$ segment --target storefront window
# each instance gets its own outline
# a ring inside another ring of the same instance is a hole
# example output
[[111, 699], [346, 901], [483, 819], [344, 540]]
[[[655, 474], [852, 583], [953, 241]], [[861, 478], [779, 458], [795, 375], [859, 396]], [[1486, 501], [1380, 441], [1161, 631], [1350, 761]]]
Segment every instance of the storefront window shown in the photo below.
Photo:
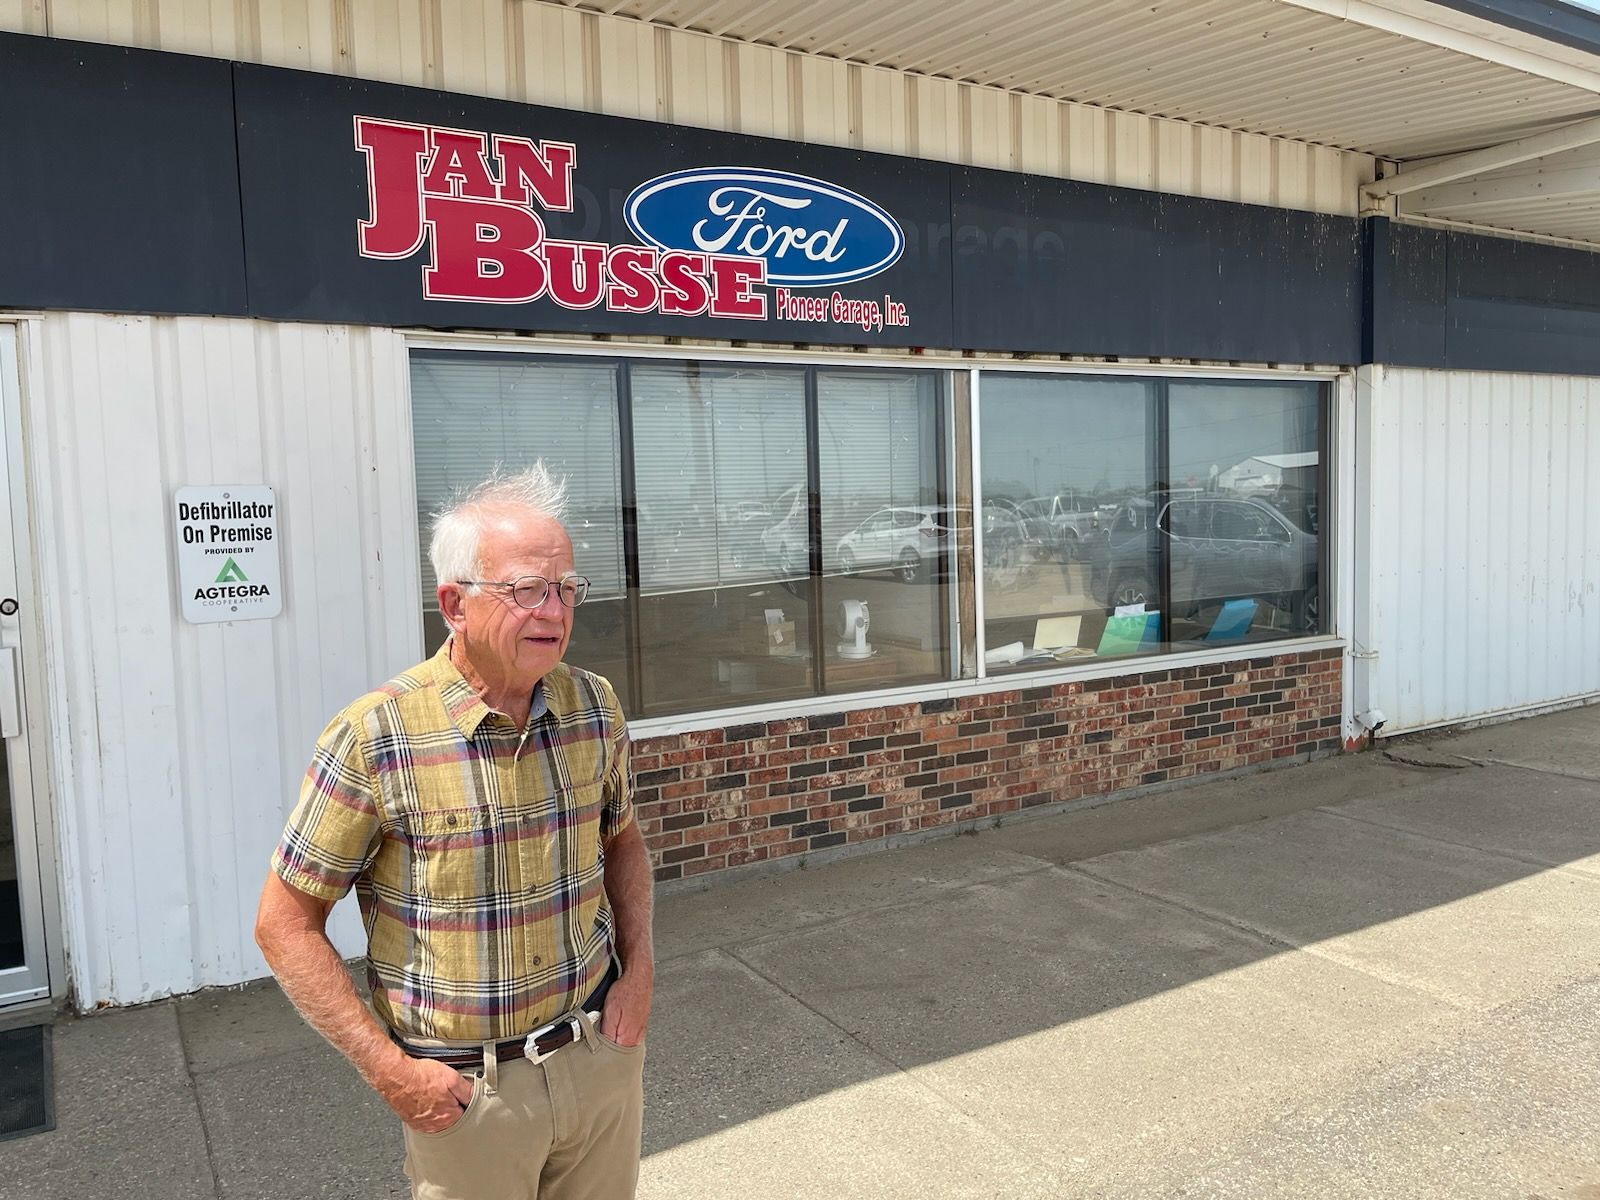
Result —
[[1322, 632], [1320, 514], [1320, 386], [1313, 384], [1174, 382], [1169, 387], [1170, 457], [1173, 486], [1168, 518], [1163, 527], [1173, 600], [1170, 639], [1178, 647], [1264, 640]]
[[948, 606], [955, 523], [945, 498], [939, 393], [935, 377], [927, 373], [874, 371], [820, 371], [817, 380], [823, 577], [821, 591], [826, 691], [840, 692], [942, 678], [948, 658]]
[[[663, 715], [946, 678], [950, 659], [950, 528], [941, 376], [931, 371], [817, 369], [687, 362], [568, 360], [517, 355], [429, 352], [412, 357], [412, 391], [420, 524], [425, 545], [429, 516], [453, 491], [480, 479], [497, 464], [514, 470], [541, 457], [568, 480], [576, 564], [593, 582], [589, 600], [578, 611], [568, 661], [608, 676], [635, 716]], [[424, 555], [422, 597], [429, 648], [445, 637]]]
[[809, 606], [803, 588], [784, 581], [805, 577], [807, 568], [804, 505], [794, 521], [792, 499], [806, 479], [806, 399], [803, 371], [689, 364], [634, 364], [630, 370], [638, 521], [642, 711], [680, 711], [810, 694], [814, 687]]
[[1151, 380], [1044, 376], [988, 372], [981, 379], [982, 585], [984, 590], [986, 659], [990, 672], [1069, 665], [1079, 660], [1155, 653], [1160, 650], [1161, 596], [1152, 581], [1159, 576], [1143, 535], [1151, 520], [1157, 477], [1156, 439], [1159, 383]]
[[569, 526], [577, 569], [592, 581], [587, 601], [576, 611], [568, 658], [626, 688], [630, 682], [621, 487], [617, 367], [602, 363], [564, 363], [521, 356], [419, 351], [411, 358], [411, 392], [421, 553], [421, 590], [426, 651], [437, 649], [448, 632], [438, 612], [435, 582], [427, 556], [430, 517], [452, 494], [481, 480], [497, 466], [514, 471], [542, 458], [568, 481]]
[[1320, 598], [1321, 387], [1317, 384], [1086, 379], [987, 373], [982, 380], [983, 573], [989, 670], [1034, 668], [1079, 658], [1121, 657], [1322, 633]]

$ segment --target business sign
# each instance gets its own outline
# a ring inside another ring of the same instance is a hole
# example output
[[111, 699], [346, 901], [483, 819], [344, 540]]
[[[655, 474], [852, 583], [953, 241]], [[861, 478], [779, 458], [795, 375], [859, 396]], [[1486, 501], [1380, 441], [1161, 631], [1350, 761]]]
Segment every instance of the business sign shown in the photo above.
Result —
[[677, 172], [641, 183], [626, 199], [624, 220], [641, 244], [563, 239], [547, 235], [547, 215], [572, 212], [579, 148], [571, 143], [438, 127], [357, 115], [353, 143], [365, 158], [370, 212], [354, 229], [363, 258], [419, 260], [421, 294], [428, 300], [521, 306], [547, 299], [559, 309], [744, 321], [784, 320], [842, 324], [868, 331], [911, 326], [907, 305], [891, 297], [792, 296], [793, 289], [830, 287], [865, 280], [890, 269], [904, 251], [904, 232], [885, 209], [848, 189], [795, 173], [754, 168], [707, 167]]
[[[1448, 325], [1450, 358], [1538, 371], [1594, 361], [1598, 344], [1580, 300], [1600, 272], [1590, 252], [1509, 250], [1464, 241], [1446, 282], [1411, 231], [1373, 234], [1372, 281], [1364, 271], [1363, 223], [1347, 217], [1106, 186], [262, 66], [0, 32], [0, 179], [0, 308], [203, 314], [355, 325], [858, 346], [1272, 362], [1355, 363], [1363, 358], [1363, 314], [1378, 313], [1374, 339], [1438, 366]], [[62, 146], [116, 187], [84, 187], [81, 172], [52, 170]], [[1544, 322], [1544, 338], [1523, 337], [1530, 313]], [[1377, 326], [1411, 322], [1391, 339]], [[1387, 251], [1406, 255], [1391, 271]]]
[[243, 65], [235, 69], [250, 302], [258, 315], [319, 321], [904, 346], [948, 346], [951, 330], [949, 165]]
[[273, 489], [264, 486], [182, 487], [174, 496], [175, 541], [182, 614], [192, 624], [267, 618], [279, 615], [283, 606], [277, 530], [277, 513]]

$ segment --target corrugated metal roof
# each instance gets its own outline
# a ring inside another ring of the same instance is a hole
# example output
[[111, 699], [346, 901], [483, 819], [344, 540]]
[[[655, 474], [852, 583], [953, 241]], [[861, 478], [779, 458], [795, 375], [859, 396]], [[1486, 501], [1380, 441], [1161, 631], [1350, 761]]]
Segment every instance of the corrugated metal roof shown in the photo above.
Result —
[[1399, 160], [1457, 152], [1534, 132], [1600, 112], [1597, 92], [1471, 54], [1278, 0], [1077, 0], [905, 0], [870, 7], [848, 0], [558, 0], [566, 5], [750, 42], [1113, 108], [1345, 148]]

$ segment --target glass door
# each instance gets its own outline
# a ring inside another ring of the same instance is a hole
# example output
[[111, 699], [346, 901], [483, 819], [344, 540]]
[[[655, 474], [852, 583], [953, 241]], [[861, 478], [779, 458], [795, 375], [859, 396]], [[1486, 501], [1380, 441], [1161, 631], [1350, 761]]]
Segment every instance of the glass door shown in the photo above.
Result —
[[0, 324], [0, 1006], [49, 995], [45, 956], [44, 912], [23, 689], [21, 636], [24, 596], [19, 579], [16, 531], [26, 529], [20, 446], [20, 400], [16, 326]]

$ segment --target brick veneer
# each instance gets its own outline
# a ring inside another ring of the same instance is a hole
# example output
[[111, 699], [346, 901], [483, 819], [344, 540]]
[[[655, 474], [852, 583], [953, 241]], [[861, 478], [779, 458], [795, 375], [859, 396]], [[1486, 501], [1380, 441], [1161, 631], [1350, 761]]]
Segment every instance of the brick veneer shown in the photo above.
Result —
[[638, 814], [662, 881], [675, 880], [1071, 800], [1341, 748], [1340, 650], [1320, 651], [1168, 669], [1103, 681], [1079, 682], [843, 711], [642, 739], [635, 744]]

